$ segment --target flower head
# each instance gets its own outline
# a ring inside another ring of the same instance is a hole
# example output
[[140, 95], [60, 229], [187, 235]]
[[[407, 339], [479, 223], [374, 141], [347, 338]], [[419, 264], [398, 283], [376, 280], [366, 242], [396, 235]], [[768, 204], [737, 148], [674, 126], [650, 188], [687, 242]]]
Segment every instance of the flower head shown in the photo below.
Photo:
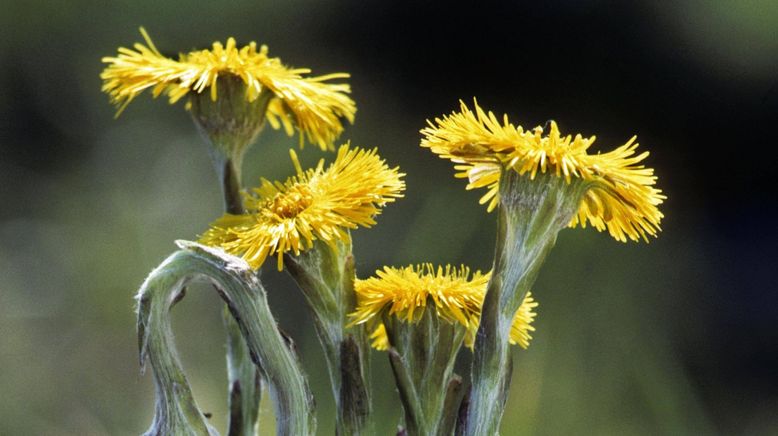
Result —
[[348, 78], [349, 74], [339, 73], [321, 76], [305, 77], [311, 70], [303, 68], [289, 68], [283, 65], [279, 58], [268, 57], [268, 46], [257, 47], [255, 41], [238, 49], [235, 38], [229, 38], [225, 45], [215, 41], [211, 50], [201, 50], [179, 55], [178, 61], [164, 56], [157, 49], [146, 32], [140, 28], [146, 44], [136, 43], [133, 49], [119, 48], [117, 57], [103, 57], [103, 62], [108, 64], [101, 76], [104, 82], [103, 90], [119, 108], [119, 113], [138, 95], [149, 88], [154, 97], [164, 94], [168, 96], [171, 104], [192, 93], [198, 95], [208, 91], [212, 101], [217, 100], [219, 79], [224, 76], [238, 78], [245, 86], [245, 98], [247, 102], [254, 102], [265, 92], [272, 93], [272, 98], [267, 106], [266, 115], [270, 124], [275, 128], [283, 127], [288, 134], [293, 134], [293, 124], [312, 142], [324, 149], [331, 148], [333, 142], [343, 130], [342, 117], [352, 123], [356, 109], [354, 102], [348, 95], [351, 86], [344, 83], [329, 83], [330, 80]]
[[314, 169], [303, 171], [294, 151], [290, 151], [297, 174], [282, 183], [262, 179], [260, 186], [245, 196], [245, 206], [248, 212], [244, 215], [233, 215], [227, 214], [212, 224], [210, 229], [199, 240], [206, 245], [219, 246], [229, 253], [242, 257], [254, 268], [261, 266], [268, 255], [278, 255], [278, 270], [282, 269], [284, 253], [291, 251], [295, 254], [312, 247], [314, 240], [320, 240], [334, 246], [337, 241], [349, 239], [348, 230], [375, 225], [374, 217], [380, 213], [383, 206], [402, 196], [405, 185], [397, 168], [389, 168], [377, 154], [376, 149], [366, 150], [343, 145], [339, 149], [335, 160], [326, 170], [322, 159]]
[[[402, 321], [412, 323], [420, 319], [425, 310], [435, 310], [436, 315], [447, 322], [458, 324], [467, 330], [464, 343], [469, 347], [473, 347], [473, 342], [479, 323], [481, 309], [491, 273], [482, 274], [479, 270], [471, 274], [470, 269], [464, 266], [456, 268], [449, 265], [434, 267], [431, 263], [401, 268], [385, 267], [381, 270], [376, 271], [376, 277], [355, 281], [355, 289], [357, 296], [357, 309], [351, 316], [353, 324], [370, 323], [376, 325], [371, 336], [373, 347], [379, 350], [387, 350], [390, 345], [385, 325], [379, 321], [383, 315], [393, 316]], [[531, 325], [536, 315], [533, 310], [538, 304], [528, 293], [514, 320], [509, 342], [527, 348], [531, 339], [530, 332], [535, 330]], [[427, 307], [431, 301], [434, 307]]]
[[428, 126], [420, 131], [424, 136], [420, 146], [429, 148], [435, 153], [456, 163], [457, 177], [469, 179], [468, 189], [485, 187], [489, 189], [481, 199], [481, 203], [489, 203], [488, 210], [493, 210], [499, 203], [499, 187], [502, 171], [513, 170], [534, 180], [539, 173], [549, 173], [565, 179], [569, 183], [574, 177], [586, 181], [587, 188], [570, 226], [590, 224], [600, 231], [607, 229], [614, 238], [621, 241], [647, 239], [647, 235], [655, 235], [660, 229], [659, 224], [663, 216], [658, 207], [666, 197], [655, 187], [656, 179], [653, 169], [639, 165], [650, 153], [636, 154], [637, 144], [634, 137], [625, 144], [608, 153], [588, 154], [587, 151], [595, 140], [594, 136], [586, 138], [579, 134], [562, 136], [556, 123], [551, 121], [548, 129], [539, 126], [531, 130], [524, 130], [521, 126], [510, 123], [506, 115], [500, 120], [491, 112], [486, 112], [475, 102], [475, 113], [461, 101], [461, 111], [428, 122]]

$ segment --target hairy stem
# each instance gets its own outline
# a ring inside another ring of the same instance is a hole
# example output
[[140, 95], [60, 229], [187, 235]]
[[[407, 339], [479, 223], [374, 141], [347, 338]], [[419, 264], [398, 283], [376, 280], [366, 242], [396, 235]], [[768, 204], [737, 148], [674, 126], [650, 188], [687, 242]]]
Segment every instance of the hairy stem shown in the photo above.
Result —
[[509, 345], [509, 337], [513, 319], [525, 296], [534, 282], [547, 255], [554, 245], [559, 231], [569, 223], [579, 204], [584, 184], [577, 180], [567, 183], [564, 179], [548, 174], [540, 175], [534, 180], [510, 170], [503, 173], [500, 189], [501, 203], [499, 210], [497, 238], [493, 274], [488, 286], [475, 343], [472, 371], [472, 386], [469, 398], [468, 412], [464, 422], [466, 435], [498, 435], [510, 383], [510, 370], [512, 366]]
[[[229, 415], [228, 436], [253, 436], [258, 425], [262, 380], [259, 372], [249, 357], [249, 351], [241, 335], [237, 324], [226, 310], [223, 313], [223, 320], [227, 334], [227, 350], [226, 355], [228, 375], [228, 405]], [[221, 183], [224, 202], [225, 212], [232, 214], [244, 214], [244, 209], [241, 196], [240, 167], [235, 161], [222, 155], [214, 155], [213, 159], [218, 178]]]
[[453, 372], [455, 361], [464, 339], [467, 330], [463, 326], [440, 319], [433, 308], [435, 304], [430, 298], [420, 319], [414, 322], [407, 322], [385, 313], [383, 320], [391, 346], [388, 352], [390, 363], [403, 408], [405, 430], [408, 436], [450, 436], [455, 425], [460, 397], [461, 378]]
[[154, 423], [148, 434], [204, 434], [202, 420], [182, 371], [170, 330], [167, 312], [182, 296], [187, 283], [196, 279], [204, 279], [211, 282], [227, 305], [230, 314], [235, 320], [248, 351], [248, 356], [258, 367], [262, 367], [267, 379], [276, 410], [277, 434], [285, 436], [314, 434], [316, 424], [313, 409], [313, 400], [305, 376], [288, 340], [282, 336], [269, 309], [264, 289], [254, 273], [244, 261], [215, 250], [195, 243], [180, 241], [182, 249], [173, 254], [150, 274], [139, 293], [138, 326], [141, 361], [151, 360], [157, 388], [157, 405]]
[[285, 266], [302, 291], [313, 314], [314, 325], [325, 356], [337, 410], [336, 425], [336, 434], [342, 436], [371, 434], [368, 428], [369, 418], [372, 409], [369, 392], [369, 343], [363, 325], [347, 328], [347, 315], [355, 309], [356, 297], [353, 288], [354, 274], [354, 260], [351, 250], [350, 241], [339, 243], [336, 249], [320, 241], [316, 241], [313, 248], [297, 256], [285, 255], [284, 260]]

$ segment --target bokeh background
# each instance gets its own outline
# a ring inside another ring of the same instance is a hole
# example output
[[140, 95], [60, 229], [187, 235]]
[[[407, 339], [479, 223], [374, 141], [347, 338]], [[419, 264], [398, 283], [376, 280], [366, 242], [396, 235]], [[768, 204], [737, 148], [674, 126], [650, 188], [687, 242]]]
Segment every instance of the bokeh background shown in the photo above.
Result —
[[[407, 172], [407, 197], [385, 209], [376, 228], [354, 232], [359, 276], [368, 276], [379, 266], [421, 262], [464, 263], [483, 270], [491, 268], [495, 220], [453, 176], [451, 166], [418, 146], [424, 120], [457, 109], [458, 99], [478, 98], [481, 104], [529, 128], [555, 118], [564, 131], [598, 135], [595, 150], [609, 150], [637, 134], [668, 198], [661, 236], [647, 244], [621, 244], [591, 229], [563, 231], [534, 288], [540, 306], [536, 337], [529, 351], [515, 351], [516, 372], [504, 424], [504, 434], [778, 434], [778, 295], [776, 289], [775, 133], [778, 117], [778, 3], [772, 0], [474, 2], [464, 5], [418, 1], [187, 1], [1, 0], [0, 5], [0, 435], [132, 435], [146, 430], [154, 411], [151, 375], [139, 375], [133, 295], [148, 272], [174, 250], [174, 239], [192, 239], [221, 213], [220, 193], [203, 145], [183, 107], [139, 97], [118, 120], [100, 88], [101, 57], [140, 40], [137, 26], [144, 25], [162, 51], [170, 53], [204, 47], [230, 36], [265, 43], [290, 66], [309, 66], [317, 73], [349, 71], [359, 114], [342, 138], [360, 146], [378, 146], [383, 157]], [[178, 344], [198, 401], [222, 432], [225, 422], [224, 338], [217, 295], [205, 289], [191, 293], [173, 312]], [[297, 340], [317, 398], [320, 434], [333, 434], [332, 407], [323, 360], [301, 297], [289, 278], [270, 269], [262, 273], [280, 324]], [[287, 177], [293, 170], [287, 152], [298, 140], [267, 130], [246, 158], [244, 182]], [[377, 434], [392, 435], [401, 413], [385, 355], [374, 353]], [[300, 155], [309, 165], [326, 155], [310, 145]], [[470, 355], [464, 352], [460, 372], [465, 372]], [[272, 420], [265, 403], [262, 418]]]

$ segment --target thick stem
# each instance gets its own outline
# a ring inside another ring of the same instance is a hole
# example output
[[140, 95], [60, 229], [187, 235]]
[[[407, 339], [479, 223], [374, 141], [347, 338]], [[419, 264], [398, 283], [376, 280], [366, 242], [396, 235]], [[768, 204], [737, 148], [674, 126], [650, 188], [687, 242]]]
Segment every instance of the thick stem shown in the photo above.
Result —
[[353, 290], [354, 272], [354, 260], [351, 250], [350, 241], [339, 243], [337, 249], [319, 241], [315, 241], [314, 247], [297, 256], [285, 255], [284, 260], [285, 266], [302, 291], [311, 310], [317, 335], [324, 352], [337, 410], [336, 423], [336, 434], [340, 436], [371, 434], [368, 426], [370, 413], [372, 409], [369, 392], [369, 341], [363, 326], [347, 328], [347, 315], [355, 310], [356, 298]]
[[204, 415], [197, 406], [175, 350], [170, 320], [168, 313], [172, 306], [184, 296], [185, 290], [182, 283], [165, 283], [161, 286], [173, 288], [166, 298], [158, 298], [150, 289], [157, 285], [150, 276], [144, 284], [138, 297], [138, 336], [141, 368], [144, 368], [147, 361], [151, 364], [155, 388], [155, 415], [151, 426], [143, 436], [162, 436], [172, 434], [184, 434], [201, 435], [217, 434], [208, 424]]
[[412, 322], [397, 319], [394, 315], [384, 314], [383, 321], [391, 346], [388, 353], [395, 380], [404, 412], [404, 425], [408, 436], [451, 436], [457, 417], [461, 379], [453, 371], [455, 361], [464, 339], [466, 328], [457, 323], [453, 323], [440, 319], [434, 309], [435, 304], [430, 298], [419, 320]]
[[[228, 375], [228, 408], [229, 412], [228, 436], [247, 436], [254, 435], [259, 424], [259, 407], [261, 399], [262, 383], [260, 372], [254, 365], [249, 356], [249, 351], [243, 339], [237, 324], [226, 309], [223, 313], [223, 320], [227, 334], [227, 350], [226, 355]], [[232, 214], [243, 214], [244, 210], [241, 196], [240, 165], [231, 159], [214, 156], [214, 165], [221, 183], [224, 202], [225, 212]]]
[[488, 286], [475, 343], [472, 371], [472, 384], [464, 435], [495, 435], [499, 433], [499, 428], [509, 387], [509, 371], [511, 367], [509, 343], [510, 330], [515, 314], [536, 278], [542, 264], [555, 243], [558, 232], [568, 224], [576, 211], [584, 188], [584, 183], [575, 178], [570, 184], [558, 177], [548, 174], [540, 175], [534, 180], [510, 170], [503, 173], [500, 187], [501, 205], [499, 209], [498, 227], [493, 274]]
[[157, 412], [152, 430], [161, 429], [151, 434], [203, 434], [200, 416], [180, 367], [169, 327], [167, 311], [181, 297], [183, 287], [191, 280], [202, 278], [213, 283], [238, 325], [251, 361], [262, 367], [267, 378], [276, 409], [277, 434], [286, 436], [315, 434], [315, 417], [313, 413], [313, 400], [304, 375], [296, 356], [279, 330], [269, 308], [264, 290], [254, 273], [245, 262], [220, 251], [189, 242], [178, 242], [183, 249], [176, 252], [151, 273], [139, 292], [138, 325], [142, 363], [147, 356], [153, 365], [158, 394]]
[[[228, 436], [250, 436], [255, 434], [258, 426], [259, 410], [262, 383], [260, 373], [249, 358], [249, 351], [242, 337], [237, 324], [226, 310], [222, 315], [227, 334], [227, 350], [226, 355], [228, 375], [228, 407], [229, 413]], [[241, 196], [240, 169], [240, 163], [213, 151], [212, 156], [214, 164], [222, 189], [225, 212], [232, 214], [244, 214], [244, 209]]]
[[[209, 145], [209, 150], [222, 191], [225, 212], [236, 215], [245, 213], [241, 197], [241, 170], [243, 156], [263, 127], [268, 105], [274, 94], [265, 88], [254, 101], [248, 101], [246, 85], [240, 77], [222, 74], [214, 85], [218, 91], [218, 98], [214, 98], [210, 92], [190, 94], [191, 117]], [[249, 351], [234, 320], [227, 313], [223, 318], [227, 332], [228, 400], [230, 413], [228, 435], [233, 436], [250, 436], [255, 434], [261, 393], [261, 377], [249, 358]]]
[[357, 334], [357, 340], [353, 334], [348, 334], [341, 343], [340, 352], [340, 376], [341, 380], [340, 391], [337, 395], [337, 413], [336, 434], [340, 436], [355, 435], [370, 435], [369, 420], [372, 405], [370, 401], [368, 373], [369, 361], [369, 351], [364, 335]]

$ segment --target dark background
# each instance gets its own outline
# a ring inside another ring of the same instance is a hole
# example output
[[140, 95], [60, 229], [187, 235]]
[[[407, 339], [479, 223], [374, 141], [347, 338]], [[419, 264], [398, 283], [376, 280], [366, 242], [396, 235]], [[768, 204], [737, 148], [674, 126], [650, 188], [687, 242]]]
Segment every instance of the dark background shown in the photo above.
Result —
[[[242, 44], [255, 39], [290, 66], [309, 66], [317, 73], [350, 71], [358, 120], [341, 138], [360, 146], [378, 146], [382, 156], [408, 173], [406, 198], [387, 207], [376, 228], [354, 232], [359, 276], [366, 277], [383, 264], [398, 265], [427, 261], [490, 268], [495, 218], [476, 203], [480, 193], [465, 191], [449, 165], [417, 146], [425, 120], [457, 109], [459, 99], [472, 100], [529, 128], [555, 118], [564, 132], [598, 135], [594, 150], [608, 151], [636, 133], [667, 197], [662, 233], [648, 244], [622, 244], [589, 228], [563, 231], [533, 290], [540, 304], [535, 340], [528, 351], [516, 352], [516, 371], [503, 429], [505, 434], [775, 434], [778, 430], [778, 298], [776, 291], [775, 127], [778, 116], [778, 3], [770, 0], [643, 2], [569, 1], [552, 2], [486, 1], [468, 3], [347, 1], [221, 2], [75, 0], [71, 2], [2, 0], [0, 10], [0, 434], [139, 434], [149, 425], [153, 411], [151, 377], [138, 375], [132, 296], [149, 270], [173, 251], [175, 238], [195, 238], [221, 211], [220, 193], [203, 145], [182, 106], [141, 96], [117, 119], [100, 87], [101, 58], [141, 39], [136, 27], [144, 25], [162, 52], [188, 51], [234, 35]], [[193, 291], [174, 314], [179, 347], [199, 403], [223, 432], [225, 409], [224, 347], [217, 296]], [[317, 398], [321, 434], [332, 434], [332, 406], [321, 356], [302, 300], [287, 277], [270, 269], [262, 274], [281, 324], [297, 340]], [[243, 178], [249, 185], [262, 176], [279, 180], [293, 173], [287, 151], [298, 140], [267, 130], [247, 156]], [[374, 353], [377, 434], [390, 434], [400, 416], [385, 355]], [[328, 156], [309, 145], [300, 155], [306, 165]], [[262, 405], [266, 432], [272, 427], [270, 408]], [[464, 373], [469, 352], [462, 353]]]

